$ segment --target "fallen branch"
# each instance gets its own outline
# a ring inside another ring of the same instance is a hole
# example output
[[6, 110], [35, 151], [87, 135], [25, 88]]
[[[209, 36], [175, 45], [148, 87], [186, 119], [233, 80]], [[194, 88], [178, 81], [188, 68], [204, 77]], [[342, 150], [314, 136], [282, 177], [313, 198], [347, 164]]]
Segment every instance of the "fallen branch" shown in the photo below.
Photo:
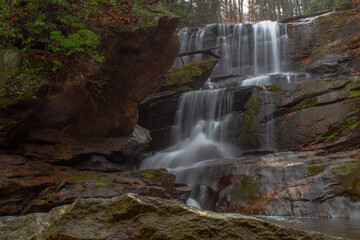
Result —
[[211, 56], [212, 56], [218, 59], [222, 59], [221, 56], [217, 55], [211, 51], [218, 48], [216, 46], [215, 48], [205, 49], [192, 51], [179, 54], [180, 59], [181, 58], [183, 65], [184, 63], [184, 62], [182, 58], [184, 56], [192, 55], [197, 54], [204, 54], [206, 57]]

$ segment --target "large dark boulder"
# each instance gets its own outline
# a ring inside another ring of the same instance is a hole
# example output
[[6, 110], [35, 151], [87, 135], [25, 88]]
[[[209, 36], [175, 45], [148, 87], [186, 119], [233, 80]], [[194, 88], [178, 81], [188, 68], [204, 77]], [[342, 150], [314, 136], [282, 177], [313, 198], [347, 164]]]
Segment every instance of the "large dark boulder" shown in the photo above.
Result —
[[73, 204], [59, 207], [54, 209], [48, 213], [39, 213], [18, 217], [0, 217], [0, 238], [5, 239], [23, 238], [28, 239], [56, 239], [60, 240], [71, 239], [85, 239], [89, 240], [102, 239], [203, 239], [279, 239], [283, 238], [290, 239], [337, 239], [330, 236], [318, 233], [289, 229], [251, 217], [233, 214], [219, 214], [191, 207], [172, 201], [163, 200], [159, 198], [144, 197], [133, 194], [127, 194], [109, 199], [78, 199]]

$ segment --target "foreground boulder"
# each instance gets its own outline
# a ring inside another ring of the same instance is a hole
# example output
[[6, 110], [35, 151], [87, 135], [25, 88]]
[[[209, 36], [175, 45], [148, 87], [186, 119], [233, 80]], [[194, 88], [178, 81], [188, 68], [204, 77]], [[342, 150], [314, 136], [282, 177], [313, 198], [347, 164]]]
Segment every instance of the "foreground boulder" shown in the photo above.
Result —
[[121, 196], [108, 199], [78, 199], [73, 204], [59, 207], [54, 209], [48, 213], [39, 213], [18, 217], [0, 217], [0, 238], [5, 239], [21, 238], [26, 239], [55, 239], [59, 240], [80, 239], [88, 240], [107, 239], [111, 240], [120, 239], [286, 239], [337, 239], [320, 233], [288, 229], [255, 218], [234, 214], [219, 214], [187, 206], [176, 202], [150, 197], [144, 197], [133, 194], [126, 194]]

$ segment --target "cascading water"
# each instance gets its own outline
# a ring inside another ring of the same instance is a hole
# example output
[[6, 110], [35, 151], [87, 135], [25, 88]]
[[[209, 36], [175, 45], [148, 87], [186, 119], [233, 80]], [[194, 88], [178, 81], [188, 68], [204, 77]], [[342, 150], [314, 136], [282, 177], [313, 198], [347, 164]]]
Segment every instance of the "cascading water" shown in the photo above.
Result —
[[232, 102], [232, 98], [231, 94], [227, 93], [226, 89], [216, 89], [212, 90], [194, 91], [183, 94], [179, 100], [176, 122], [172, 130], [172, 140], [174, 145], [167, 149], [158, 153], [151, 157], [146, 159], [141, 166], [141, 168], [160, 168], [158, 167], [174, 168], [190, 164], [209, 159], [218, 158], [225, 158], [233, 156], [231, 146], [223, 141], [229, 113], [231, 113]]
[[225, 24], [217, 25], [219, 36], [217, 39], [217, 53], [225, 59], [222, 61], [214, 68], [213, 75], [236, 74], [245, 76], [279, 72], [284, 70], [286, 67], [286, 54], [283, 53], [287, 50], [280, 46], [286, 46], [286, 25], [278, 24], [268, 21], [251, 24], [247, 23], [239, 24]]
[[[192, 205], [206, 206], [206, 195], [209, 189], [215, 189], [217, 184], [216, 176], [209, 177], [209, 173], [203, 174], [192, 174], [200, 169], [203, 163], [219, 159], [232, 158], [239, 152], [229, 143], [225, 141], [232, 108], [232, 94], [227, 88], [215, 89], [218, 85], [213, 83], [209, 79], [206, 85], [207, 90], [203, 90], [184, 93], [179, 100], [175, 124], [172, 130], [172, 146], [144, 160], [140, 168], [166, 168], [177, 174], [177, 181], [186, 181], [193, 190], [192, 197], [196, 199], [190, 201]], [[178, 33], [181, 45], [181, 52], [186, 52], [203, 49], [217, 47], [216, 54], [222, 57], [212, 72], [212, 76], [225, 75], [236, 75], [241, 78], [236, 85], [241, 86], [261, 86], [270, 85], [274, 81], [287, 83], [294, 78], [292, 74], [283, 73], [289, 69], [287, 62], [287, 44], [286, 25], [268, 21], [256, 23], [230, 24], [209, 25], [203, 28], [195, 29], [185, 28]], [[265, 137], [264, 141], [266, 149], [274, 148], [270, 136], [273, 131], [272, 115], [273, 105], [270, 94], [263, 88], [266, 109], [261, 110], [266, 114], [266, 122], [264, 126]], [[186, 63], [204, 58], [202, 55], [192, 55], [181, 60], [177, 59], [173, 66], [180, 66], [182, 62]]]

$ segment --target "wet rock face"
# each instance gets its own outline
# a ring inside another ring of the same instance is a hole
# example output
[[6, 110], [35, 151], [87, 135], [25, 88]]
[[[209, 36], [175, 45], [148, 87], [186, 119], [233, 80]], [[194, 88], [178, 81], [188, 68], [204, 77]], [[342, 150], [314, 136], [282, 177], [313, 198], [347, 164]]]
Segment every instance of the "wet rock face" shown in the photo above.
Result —
[[[350, 78], [345, 80], [310, 80], [297, 83], [282, 85], [274, 85], [266, 86], [266, 91], [262, 88], [256, 87], [238, 88], [234, 88], [234, 102], [232, 118], [232, 124], [228, 125], [227, 140], [232, 143], [240, 149], [240, 153], [245, 153], [261, 151], [281, 151], [285, 150], [296, 149], [304, 145], [318, 144], [319, 142], [336, 144], [336, 141], [343, 143], [344, 150], [358, 147], [359, 141], [355, 139], [359, 136], [360, 118], [359, 82], [358, 78]], [[236, 94], [237, 91], [242, 94]]]
[[108, 199], [78, 199], [72, 204], [59, 207], [54, 209], [48, 213], [39, 213], [18, 217], [0, 217], [0, 235], [2, 239], [11, 239], [18, 237], [44, 239], [87, 239], [91, 240], [100, 239], [210, 239], [279, 239], [284, 237], [294, 239], [336, 239], [319, 233], [288, 229], [255, 218], [232, 214], [218, 214], [186, 206], [177, 202], [148, 197], [143, 197], [133, 194], [126, 194], [121, 196]]
[[[327, 155], [325, 150], [297, 152], [286, 152], [254, 157], [245, 157], [237, 159], [219, 159], [210, 163], [191, 169], [176, 172], [179, 181], [188, 181], [208, 189], [201, 192], [193, 191], [191, 196], [199, 201], [206, 199], [204, 207], [222, 212], [235, 212], [259, 215], [284, 216], [327, 217], [356, 218], [360, 217], [360, 189], [359, 185], [360, 153], [358, 149]], [[195, 172], [201, 172], [202, 176], [196, 176]]]
[[74, 167], [59, 166], [53, 165], [39, 161], [32, 161], [15, 155], [1, 155], [0, 160], [1, 164], [0, 169], [0, 189], [1, 193], [0, 200], [0, 215], [15, 215], [26, 214], [32, 212], [46, 212], [57, 206], [71, 203], [78, 198], [85, 198], [96, 197], [107, 198], [117, 196], [129, 192], [137, 193], [142, 195], [172, 199], [176, 199], [183, 202], [187, 199], [191, 191], [188, 189], [186, 184], [175, 183], [175, 175], [167, 172], [165, 169], [151, 170], [147, 170], [139, 172], [133, 171], [124, 171], [132, 168], [131, 164], [118, 164], [108, 161], [100, 156], [84, 159], [83, 163], [80, 163]]
[[309, 73], [315, 78], [344, 77], [360, 71], [360, 58], [358, 36], [360, 32], [360, 26], [358, 17], [359, 5], [354, 5], [353, 9], [347, 10], [341, 10], [333, 12], [329, 12], [322, 15], [306, 19], [302, 19], [294, 23], [287, 24], [287, 28], [289, 40], [289, 54], [290, 58], [295, 64], [298, 69], [304, 70]]
[[[358, 94], [359, 84], [358, 78], [340, 81], [311, 81], [300, 83], [281, 97], [281, 102], [273, 113], [277, 145], [278, 149], [289, 149], [298, 147], [303, 144], [307, 145], [322, 142], [329, 143], [337, 140], [343, 142], [354, 137], [359, 133], [355, 130], [359, 128], [360, 116], [360, 102]], [[356, 142], [351, 146], [356, 149]], [[347, 149], [351, 148], [349, 145]]]

